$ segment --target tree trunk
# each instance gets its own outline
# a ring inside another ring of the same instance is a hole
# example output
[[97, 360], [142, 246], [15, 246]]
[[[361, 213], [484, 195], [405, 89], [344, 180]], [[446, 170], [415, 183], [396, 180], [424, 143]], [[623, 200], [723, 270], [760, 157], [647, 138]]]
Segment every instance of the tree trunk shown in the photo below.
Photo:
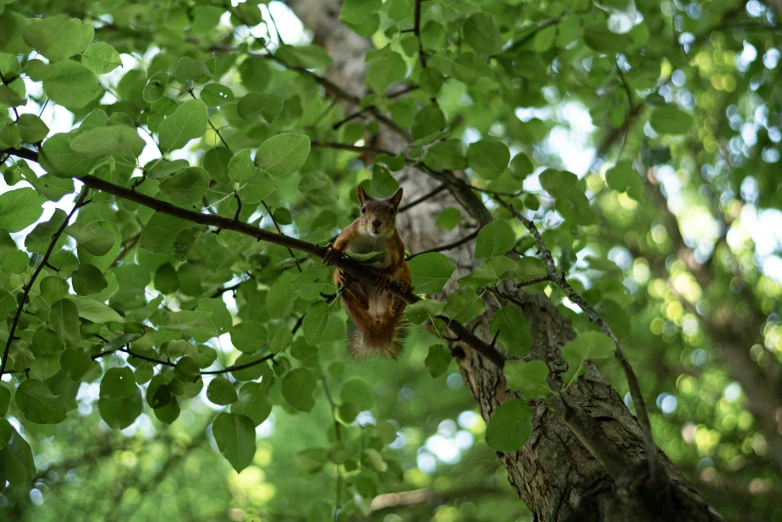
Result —
[[[669, 480], [669, 487], [660, 498], [650, 498], [642, 493], [647, 482], [645, 454], [640, 426], [597, 368], [589, 363], [586, 373], [568, 388], [565, 413], [542, 400], [532, 402], [532, 435], [521, 451], [497, 454], [507, 469], [510, 483], [537, 521], [643, 521], [656, 520], [717, 521], [722, 519], [686, 480], [664, 454], [659, 453], [659, 465]], [[327, 77], [349, 93], [360, 96], [364, 93], [365, 53], [372, 45], [338, 23], [340, 4], [339, 0], [289, 0], [287, 4], [313, 33], [315, 43], [324, 47], [334, 61]], [[459, 239], [475, 230], [461, 226], [447, 234], [434, 226], [434, 216], [447, 206], [469, 207], [472, 215], [464, 215], [463, 224], [481, 226], [491, 219], [488, 211], [473, 193], [455, 190], [449, 185], [450, 192], [443, 192], [400, 215], [398, 227], [409, 251], [418, 252]], [[544, 294], [530, 295], [509, 286], [520, 303], [532, 333], [531, 359], [544, 360], [549, 368], [550, 382], [555, 389], [567, 367], [561, 356], [561, 347], [576, 336], [573, 329]], [[519, 397], [508, 389], [502, 370], [480, 354], [459, 341], [451, 342], [452, 353], [458, 358], [462, 374], [477, 402], [483, 418], [488, 422], [495, 410], [505, 401]], [[582, 411], [606, 439], [623, 453], [623, 462], [630, 462], [638, 472], [633, 480], [617, 482], [581, 441], [567, 423], [568, 411]], [[439, 182], [417, 170], [407, 168], [398, 178], [405, 190], [405, 200], [409, 202], [437, 187]], [[472, 272], [479, 263], [473, 256], [474, 243], [470, 242], [447, 253], [457, 264], [457, 272]], [[403, 150], [405, 142], [381, 124], [377, 144], [393, 151]], [[487, 313], [476, 319], [471, 326], [479, 337], [489, 340], [488, 323], [495, 308], [487, 301]], [[438, 298], [444, 299], [456, 289], [452, 281]], [[359, 108], [345, 108], [349, 114]]]

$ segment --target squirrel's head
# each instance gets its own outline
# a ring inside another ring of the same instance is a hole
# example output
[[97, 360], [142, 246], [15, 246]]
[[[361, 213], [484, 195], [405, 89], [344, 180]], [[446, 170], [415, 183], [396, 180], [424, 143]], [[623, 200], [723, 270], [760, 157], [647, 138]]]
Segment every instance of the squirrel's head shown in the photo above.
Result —
[[395, 220], [398, 209], [403, 193], [402, 188], [399, 188], [391, 197], [383, 199], [374, 198], [368, 195], [360, 185], [357, 190], [361, 213], [359, 219], [361, 229], [366, 232], [375, 237], [387, 237], [394, 233], [396, 226]]

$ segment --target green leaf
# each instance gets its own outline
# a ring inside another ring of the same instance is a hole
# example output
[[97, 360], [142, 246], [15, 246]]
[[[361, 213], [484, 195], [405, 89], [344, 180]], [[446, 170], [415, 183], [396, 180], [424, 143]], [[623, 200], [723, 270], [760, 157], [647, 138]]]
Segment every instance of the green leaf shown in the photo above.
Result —
[[206, 64], [202, 61], [193, 59], [184, 55], [178, 61], [175, 70], [174, 76], [177, 82], [184, 84], [189, 81], [197, 83], [204, 83], [210, 80], [213, 76]]
[[208, 117], [206, 105], [202, 100], [188, 100], [180, 105], [175, 112], [166, 118], [159, 126], [159, 146], [166, 151], [175, 150], [184, 147], [190, 140], [198, 138], [204, 135], [207, 129]]
[[216, 147], [206, 151], [203, 158], [202, 163], [203, 168], [207, 170], [212, 178], [219, 183], [229, 183], [229, 166], [230, 160], [234, 157], [229, 149], [224, 147]]
[[615, 335], [620, 339], [630, 336], [632, 328], [629, 316], [626, 309], [612, 299], [606, 298], [602, 298], [594, 307], [595, 311], [604, 319], [611, 328]]
[[382, 262], [386, 260], [387, 254], [387, 250], [383, 250], [376, 252], [358, 253], [349, 251], [345, 252], [348, 258], [360, 263], [371, 263]]
[[33, 21], [26, 18], [21, 14], [5, 8], [3, 12], [0, 16], [0, 51], [13, 54], [28, 54], [30, 50], [29, 46], [24, 42], [23, 37], [24, 31]]
[[194, 227], [191, 222], [182, 220], [162, 213], [156, 212], [143, 229], [139, 247], [157, 254], [166, 255], [172, 255], [174, 248], [174, 244], [178, 235], [182, 232]]
[[79, 267], [72, 275], [72, 282], [75, 292], [79, 295], [90, 295], [99, 293], [109, 285], [103, 274], [98, 268], [91, 264], [83, 263]]
[[322, 469], [328, 460], [328, 451], [324, 448], [309, 448], [298, 452], [294, 456], [293, 461], [295, 465], [299, 470], [310, 473], [314, 473]]
[[270, 124], [279, 116], [283, 108], [283, 101], [280, 96], [273, 94], [251, 92], [244, 96], [237, 104], [237, 114], [243, 119], [248, 120], [261, 121]]
[[467, 155], [467, 161], [470, 168], [483, 178], [488, 179], [492, 179], [498, 177], [507, 167], [510, 160], [510, 153], [508, 148], [504, 143], [497, 141], [481, 140], [470, 145]]
[[81, 222], [77, 222], [66, 227], [65, 233], [75, 239], [79, 247], [84, 249], [91, 254], [95, 256], [102, 256], [108, 253], [114, 245], [114, 236], [111, 231], [103, 227], [98, 223], [85, 224]]
[[271, 384], [266, 382], [267, 378], [265, 375], [263, 383], [249, 382], [243, 384], [239, 391], [238, 400], [231, 407], [232, 413], [244, 415], [251, 419], [254, 425], [258, 426], [266, 420], [271, 412], [272, 407], [268, 400], [267, 391]]
[[79, 316], [85, 319], [95, 323], [117, 322], [121, 323], [125, 321], [123, 317], [118, 314], [115, 310], [104, 304], [89, 297], [73, 296], [69, 296], [69, 300], [76, 304]]
[[446, 304], [435, 300], [424, 300], [408, 305], [405, 310], [406, 317], [414, 324], [420, 324], [435, 317], [443, 312], [445, 305]]
[[447, 169], [454, 170], [463, 170], [468, 166], [467, 161], [463, 154], [460, 140], [454, 139], [450, 139], [435, 144], [428, 148], [423, 158], [423, 162], [432, 169], [439, 170]]
[[516, 262], [517, 267], [514, 273], [515, 282], [519, 283], [547, 275], [546, 268], [544, 261], [531, 257], [523, 257]]
[[239, 350], [245, 353], [254, 353], [258, 351], [267, 340], [267, 331], [265, 327], [262, 323], [255, 321], [244, 321], [232, 327], [230, 332], [232, 344]]
[[[207, 389], [207, 398], [213, 403], [219, 405], [228, 405], [237, 401], [238, 397], [234, 387], [229, 380], [223, 377], [215, 377], [210, 383]], [[240, 412], [234, 412], [235, 413], [242, 413]]]
[[544, 362], [539, 360], [529, 362], [519, 361], [506, 361], [503, 370], [509, 389], [520, 392], [527, 399], [545, 398], [551, 391], [547, 384], [548, 368]]
[[435, 225], [446, 230], [452, 230], [457, 227], [461, 220], [461, 212], [456, 207], [449, 207], [442, 210], [437, 216]]
[[29, 258], [27, 254], [18, 250], [14, 250], [12, 251], [3, 253], [2, 261], [0, 259], [0, 269], [10, 274], [21, 274], [29, 267]]
[[106, 371], [101, 381], [100, 396], [108, 399], [115, 400], [126, 398], [138, 390], [132, 369], [127, 366], [119, 368], [113, 368]]
[[693, 128], [693, 117], [688, 113], [673, 105], [662, 105], [655, 108], [650, 119], [650, 122], [655, 131], [661, 134], [666, 134], [675, 135], [686, 134]]
[[491, 258], [482, 264], [471, 274], [459, 280], [461, 284], [464, 280], [473, 281], [480, 286], [488, 284], [495, 285], [502, 281], [512, 272], [516, 269], [516, 263], [511, 259], [502, 255]]
[[132, 391], [129, 395], [119, 399], [111, 399], [101, 396], [98, 401], [98, 408], [102, 418], [111, 428], [121, 430], [126, 428], [132, 424], [141, 414], [143, 410], [143, 400], [141, 391], [138, 387], [134, 385]]
[[196, 381], [200, 375], [200, 369], [195, 359], [186, 355], [178, 360], [175, 366], [175, 370], [177, 377], [184, 382], [189, 383]]
[[493, 16], [487, 13], [474, 13], [466, 21], [463, 27], [463, 34], [466, 41], [475, 51], [483, 54], [492, 55], [499, 54], [502, 50], [502, 37]]
[[163, 98], [170, 80], [170, 75], [166, 72], [158, 72], [151, 76], [143, 90], [142, 97], [148, 103], [152, 104]]
[[449, 296], [444, 309], [444, 314], [454, 320], [465, 323], [484, 313], [485, 309], [485, 303], [475, 290], [470, 288], [465, 288]]
[[493, 414], [487, 426], [485, 436], [486, 444], [495, 451], [506, 452], [518, 451], [527, 441], [531, 433], [530, 409], [524, 400], [514, 399], [501, 404]]
[[211, 83], [203, 87], [200, 97], [208, 107], [216, 107], [231, 102], [235, 99], [235, 95], [230, 87], [217, 83]]
[[643, 190], [643, 184], [641, 178], [632, 166], [632, 162], [628, 160], [624, 160], [619, 162], [605, 173], [606, 182], [611, 189], [620, 192], [627, 192], [628, 196], [636, 200], [639, 200]]
[[339, 22], [346, 22], [352, 24], [361, 24], [366, 22], [367, 17], [371, 16], [379, 10], [382, 4], [382, 0], [343, 0], [342, 7], [340, 14]]
[[[49, 221], [39, 222], [35, 227], [32, 232], [29, 233], [25, 239], [25, 247], [30, 252], [42, 255], [47, 251], [52, 241], [53, 237], [68, 217], [62, 209], [56, 209]], [[53, 247], [52, 253], [59, 252], [64, 245], [66, 238], [61, 235]]]
[[553, 25], [543, 28], [536, 32], [533, 41], [533, 46], [536, 52], [541, 53], [548, 51], [553, 45], [557, 32], [557, 26]]
[[317, 45], [296, 46], [286, 45], [280, 45], [275, 53], [275, 57], [281, 60], [289, 66], [311, 69], [318, 69], [327, 67], [332, 63], [332, 59], [323, 48]]
[[216, 443], [221, 453], [231, 464], [235, 471], [240, 472], [251, 463], [256, 451], [255, 428], [248, 416], [225, 412], [218, 415], [213, 424], [212, 431]]
[[2, 470], [2, 477], [9, 482], [11, 486], [21, 485], [32, 481], [35, 475], [35, 466], [31, 449], [29, 445], [10, 423], [5, 419], [0, 418], [0, 437], [4, 443], [0, 453], [0, 470]]
[[258, 150], [256, 161], [260, 167], [271, 175], [276, 177], [290, 174], [300, 169], [306, 161], [310, 151], [311, 144], [309, 136], [289, 133], [283, 133], [267, 139]]
[[81, 133], [70, 141], [71, 148], [76, 152], [88, 158], [99, 158], [110, 154], [131, 155], [136, 157], [140, 155], [145, 145], [144, 141], [138, 134], [135, 128], [126, 127], [122, 124], [108, 127], [97, 128]]
[[88, 46], [83, 52], [81, 63], [92, 72], [98, 75], [106, 74], [123, 65], [119, 53], [109, 44], [102, 42], [97, 42]]
[[200, 167], [190, 167], [166, 179], [160, 186], [161, 193], [169, 200], [180, 205], [190, 205], [201, 201], [208, 188], [210, 180], [210, 176], [206, 170]]
[[431, 68], [420, 70], [419, 75], [419, 84], [422, 90], [433, 96], [439, 94], [444, 82], [444, 78], [441, 73]]
[[36, 379], [27, 379], [21, 383], [17, 389], [15, 397], [16, 404], [28, 421], [39, 424], [57, 424], [65, 420], [67, 409], [65, 403], [61, 397], [53, 395], [44, 382]]
[[515, 234], [512, 228], [505, 220], [495, 219], [492, 222], [482, 228], [478, 233], [475, 250], [475, 255], [476, 259], [488, 259], [493, 257], [507, 254], [512, 249], [515, 242]]
[[452, 68], [453, 77], [467, 85], [472, 85], [477, 83], [483, 79], [487, 79], [492, 77], [492, 71], [486, 60], [472, 53], [462, 53], [453, 61]]
[[369, 63], [365, 79], [367, 85], [377, 94], [382, 95], [388, 87], [393, 83], [404, 79], [407, 71], [407, 67], [402, 56], [387, 47], [377, 51], [371, 51], [367, 54], [366, 58]]
[[31, 188], [20, 188], [0, 194], [0, 227], [8, 232], [18, 232], [35, 223], [41, 215], [43, 210], [42, 206], [45, 200], [37, 194], [35, 190]]
[[54, 61], [62, 60], [79, 53], [91, 42], [94, 36], [94, 30], [92, 24], [88, 22], [83, 22], [74, 18], [70, 19], [63, 15], [56, 15], [31, 23], [25, 30], [23, 36], [25, 42], [49, 60]]
[[528, 175], [532, 173], [534, 169], [531, 161], [525, 153], [521, 152], [514, 156], [510, 163], [510, 170], [516, 178], [523, 181]]
[[326, 173], [319, 171], [313, 171], [304, 175], [299, 183], [298, 188], [305, 198], [310, 204], [322, 206], [332, 205], [336, 203], [338, 199], [338, 195], [331, 178]]
[[320, 342], [327, 324], [328, 318], [328, 307], [322, 299], [311, 304], [308, 309], [302, 324], [302, 328], [306, 343], [311, 346], [317, 346]]
[[564, 358], [569, 362], [578, 362], [590, 359], [596, 359], [613, 357], [615, 353], [616, 348], [612, 340], [602, 333], [591, 331], [587, 332], [579, 333], [575, 339], [569, 342], [562, 347], [562, 353]]
[[531, 346], [531, 333], [526, 320], [520, 308], [511, 306], [507, 306], [499, 309], [495, 314], [489, 327], [490, 334], [494, 335], [499, 331], [498, 341], [507, 352], [513, 355], [523, 356], [528, 354]]
[[632, 46], [632, 40], [627, 34], [617, 34], [610, 31], [605, 24], [597, 23], [588, 26], [584, 28], [583, 38], [586, 45], [599, 53], [606, 54], [626, 53]]
[[67, 375], [74, 381], [78, 381], [85, 375], [92, 365], [93, 363], [89, 354], [86, 349], [72, 349], [63, 351], [60, 359], [60, 363], [63, 371]]
[[31, 347], [34, 352], [39, 354], [48, 355], [56, 354], [61, 352], [66, 348], [54, 330], [42, 326], [37, 330], [32, 339]]
[[415, 257], [409, 262], [409, 266], [412, 276], [412, 284], [417, 293], [431, 294], [440, 292], [453, 273], [456, 267], [455, 263], [446, 256], [440, 253], [435, 252], [420, 255]]
[[57, 62], [47, 67], [45, 76], [43, 80], [43, 89], [52, 101], [69, 109], [79, 109], [84, 107], [101, 96], [104, 91], [94, 74], [81, 64], [70, 60]]
[[355, 404], [361, 410], [368, 410], [372, 408], [374, 401], [374, 393], [364, 379], [354, 378], [345, 382], [342, 387], [340, 392], [340, 396], [343, 402], [347, 402]]
[[415, 139], [421, 139], [434, 133], [438, 132], [446, 126], [446, 121], [442, 111], [437, 103], [431, 103], [419, 111], [414, 118], [412, 128], [412, 134]]
[[289, 405], [297, 410], [305, 412], [311, 411], [315, 403], [313, 395], [316, 385], [315, 375], [310, 370], [303, 368], [297, 368], [287, 373], [283, 379], [282, 384], [282, 394]]
[[[10, 404], [11, 396], [10, 391], [4, 387], [0, 387], [0, 417], [4, 417], [8, 410]], [[0, 426], [0, 450], [3, 446], [8, 441], [1, 435], [3, 428], [4, 427]]]
[[63, 299], [52, 304], [49, 320], [56, 334], [65, 341], [66, 346], [70, 348], [77, 348], [81, 340], [79, 314], [76, 305], [69, 299]]
[[37, 143], [43, 141], [49, 133], [49, 127], [37, 116], [33, 114], [21, 114], [17, 123], [22, 141], [29, 143]]
[[62, 178], [68, 178], [81, 175], [92, 170], [99, 160], [84, 156], [72, 150], [70, 146], [71, 138], [65, 134], [55, 134], [47, 139], [44, 143], [40, 156], [41, 166], [52, 175]]
[[427, 370], [433, 378], [435, 378], [445, 373], [451, 361], [451, 354], [447, 347], [437, 344], [429, 347], [427, 356], [425, 360], [425, 365]]

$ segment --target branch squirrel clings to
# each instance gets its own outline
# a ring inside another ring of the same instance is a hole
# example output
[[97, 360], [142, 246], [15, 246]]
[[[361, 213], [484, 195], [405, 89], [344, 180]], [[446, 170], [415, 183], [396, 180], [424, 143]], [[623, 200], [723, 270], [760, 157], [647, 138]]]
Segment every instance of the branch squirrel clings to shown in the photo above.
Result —
[[360, 185], [357, 190], [361, 213], [358, 218], [343, 230], [332, 245], [327, 245], [328, 251], [322, 263], [332, 266], [346, 251], [359, 254], [386, 251], [385, 260], [370, 263], [379, 271], [377, 280], [373, 283], [354, 279], [337, 268], [334, 274], [334, 281], [341, 290], [341, 300], [356, 329], [351, 333], [348, 345], [349, 352], [356, 358], [364, 358], [375, 355], [397, 359], [402, 351], [401, 341], [405, 334], [404, 312], [406, 305], [404, 301], [387, 291], [391, 282], [395, 282], [404, 293], [411, 288], [411, 275], [405, 256], [405, 247], [396, 228], [396, 215], [403, 193], [401, 187], [389, 198], [381, 199], [370, 197]]

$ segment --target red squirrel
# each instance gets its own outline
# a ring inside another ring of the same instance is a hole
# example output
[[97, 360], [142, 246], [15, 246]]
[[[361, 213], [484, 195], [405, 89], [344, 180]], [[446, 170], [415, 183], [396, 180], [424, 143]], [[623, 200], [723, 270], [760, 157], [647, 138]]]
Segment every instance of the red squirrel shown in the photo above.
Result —
[[357, 253], [370, 253], [384, 250], [388, 253], [383, 261], [371, 263], [379, 272], [377, 280], [373, 283], [354, 279], [337, 268], [334, 274], [334, 283], [342, 289], [341, 294], [342, 303], [358, 329], [350, 337], [348, 347], [351, 354], [356, 358], [363, 358], [373, 355], [378, 355], [397, 359], [402, 351], [401, 340], [404, 334], [403, 320], [406, 302], [390, 293], [388, 289], [392, 280], [405, 292], [410, 289], [411, 275], [405, 256], [405, 247], [396, 228], [396, 216], [403, 193], [401, 187], [391, 197], [383, 199], [371, 198], [360, 185], [357, 189], [361, 215], [340, 233], [333, 245], [329, 244], [323, 263], [329, 266], [335, 264], [345, 251]]

